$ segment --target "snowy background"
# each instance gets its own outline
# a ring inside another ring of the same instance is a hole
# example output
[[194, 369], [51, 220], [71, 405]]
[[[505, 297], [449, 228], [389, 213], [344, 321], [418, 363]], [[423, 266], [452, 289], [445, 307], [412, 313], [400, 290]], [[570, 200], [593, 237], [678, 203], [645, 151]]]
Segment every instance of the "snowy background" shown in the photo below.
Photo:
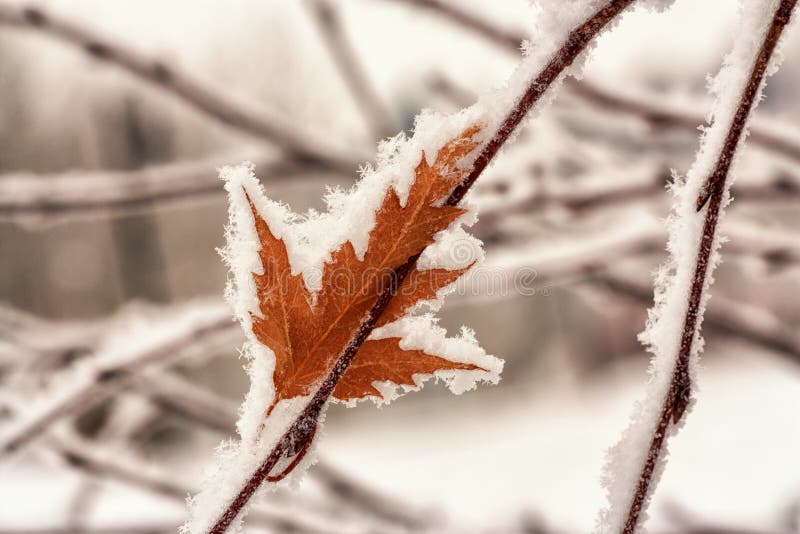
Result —
[[[219, 441], [232, 436], [235, 413], [248, 384], [237, 352], [243, 338], [221, 298], [227, 272], [215, 249], [223, 244], [227, 206], [215, 168], [251, 158], [268, 194], [299, 211], [320, 207], [327, 184], [351, 185], [357, 165], [372, 158], [376, 140], [410, 127], [420, 108], [454, 111], [508, 78], [520, 56], [518, 45], [536, 15], [525, 0], [292, 2], [128, 1], [76, 0], [38, 3], [42, 13], [88, 31], [114, 50], [160, 61], [191, 82], [182, 97], [87, 54], [85, 49], [13, 21], [28, 4], [1, 0], [0, 10], [0, 532], [173, 532], [185, 517], [184, 497], [195, 489]], [[671, 168], [685, 174], [697, 145], [697, 129], [711, 105], [704, 86], [735, 38], [736, 3], [730, 0], [678, 0], [666, 13], [633, 12], [602, 41], [585, 68], [586, 80], [566, 84], [551, 108], [529, 125], [478, 183], [472, 196], [482, 213], [474, 232], [485, 241], [488, 278], [465, 280], [440, 313], [449, 332], [469, 324], [484, 349], [506, 360], [502, 383], [455, 397], [435, 383], [382, 409], [332, 407], [319, 448], [321, 461], [296, 491], [282, 491], [257, 503], [247, 532], [588, 532], [604, 499], [599, 479], [606, 449], [618, 439], [635, 400], [642, 396], [648, 358], [636, 339], [652, 299], [651, 271], [663, 260], [669, 197], [663, 186]], [[795, 27], [784, 48], [786, 62], [770, 83], [741, 163], [724, 232], [728, 237], [704, 328], [707, 340], [697, 406], [670, 448], [669, 465], [655, 495], [650, 526], [654, 532], [800, 532], [800, 310], [796, 297], [800, 283], [800, 103], [800, 40]], [[275, 116], [288, 118], [273, 137], [216, 117], [190, 104], [201, 87], [269, 122]], [[334, 157], [325, 159], [277, 149], [275, 140], [297, 138]], [[476, 30], [455, 19], [448, 5], [486, 25]]]

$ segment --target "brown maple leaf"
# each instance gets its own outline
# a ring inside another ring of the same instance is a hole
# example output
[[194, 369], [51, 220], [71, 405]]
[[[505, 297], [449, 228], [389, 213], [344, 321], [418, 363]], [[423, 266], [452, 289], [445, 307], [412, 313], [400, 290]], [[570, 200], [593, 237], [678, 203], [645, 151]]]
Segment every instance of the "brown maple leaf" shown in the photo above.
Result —
[[[389, 187], [377, 212], [363, 261], [358, 259], [351, 242], [345, 242], [324, 266], [321, 290], [314, 295], [309, 292], [300, 274], [293, 275], [284, 241], [275, 236], [248, 196], [261, 248], [259, 252], [264, 274], [253, 273], [261, 315], [251, 314], [253, 332], [258, 341], [273, 350], [276, 359], [274, 372], [275, 398], [267, 413], [281, 400], [307, 395], [329, 371], [370, 308], [387, 285], [394, 270], [434, 241], [435, 234], [445, 229], [464, 212], [462, 208], [444, 205], [443, 201], [463, 177], [456, 163], [479, 144], [472, 137], [481, 129], [473, 125], [441, 148], [433, 165], [429, 165], [423, 152], [405, 206], [401, 204], [394, 187]], [[429, 374], [443, 370], [483, 370], [475, 365], [453, 361], [418, 350], [403, 350], [397, 337], [366, 341], [333, 391], [333, 397], [344, 401], [382, 395], [372, 384], [376, 381], [390, 381], [398, 385], [414, 385], [413, 374]], [[456, 270], [434, 269], [421, 271], [414, 267], [375, 326], [380, 327], [402, 317], [409, 308], [418, 302], [435, 298], [437, 291], [453, 282], [467, 270], [469, 266]]]

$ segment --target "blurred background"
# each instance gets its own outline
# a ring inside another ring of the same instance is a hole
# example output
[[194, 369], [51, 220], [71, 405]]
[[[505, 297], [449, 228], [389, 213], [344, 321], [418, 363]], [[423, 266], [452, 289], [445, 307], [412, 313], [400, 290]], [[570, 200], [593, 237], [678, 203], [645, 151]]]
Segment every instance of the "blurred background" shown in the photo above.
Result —
[[[0, 2], [0, 518], [0, 533], [173, 533], [185, 516], [184, 498], [196, 488], [218, 442], [233, 437], [237, 407], [248, 385], [238, 354], [243, 338], [222, 298], [227, 273], [217, 253], [228, 211], [216, 168], [250, 159], [270, 196], [288, 203], [297, 212], [321, 208], [326, 186], [353, 184], [358, 166], [373, 159], [377, 140], [411, 128], [422, 107], [453, 112], [506, 79], [520, 57], [520, 44], [537, 15], [526, 0], [476, 0], [130, 1], [72, 0], [26, 3]], [[524, 287], [466, 279], [442, 310], [442, 323], [451, 333], [468, 324], [487, 351], [507, 360], [502, 383], [456, 397], [434, 383], [384, 409], [331, 407], [320, 446], [320, 461], [295, 491], [280, 491], [260, 500], [247, 523], [246, 532], [484, 532], [589, 532], [604, 498], [599, 480], [605, 449], [615, 443], [644, 387], [648, 357], [636, 340], [652, 300], [652, 272], [663, 261], [670, 168], [680, 176], [690, 165], [710, 102], [705, 87], [736, 35], [737, 3], [730, 0], [679, 0], [665, 13], [634, 12], [601, 41], [586, 65], [584, 81], [569, 80], [552, 106], [524, 129], [473, 189], [482, 218], [473, 231], [485, 241], [488, 266], [513, 281], [524, 272]], [[652, 532], [800, 533], [800, 269], [800, 99], [800, 34], [791, 28], [780, 73], [771, 79], [736, 174], [733, 203], [723, 227], [729, 237], [704, 326], [706, 342], [698, 404], [670, 448], [670, 460], [650, 508]]]

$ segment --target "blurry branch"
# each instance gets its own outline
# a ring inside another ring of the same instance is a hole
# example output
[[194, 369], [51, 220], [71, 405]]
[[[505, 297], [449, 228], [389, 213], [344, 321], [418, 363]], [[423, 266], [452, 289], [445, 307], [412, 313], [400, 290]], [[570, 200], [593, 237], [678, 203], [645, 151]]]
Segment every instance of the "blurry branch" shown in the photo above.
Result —
[[153, 365], [166, 363], [180, 356], [189, 346], [208, 342], [220, 335], [236, 331], [237, 325], [232, 320], [226, 305], [213, 308], [203, 308], [185, 313], [169, 327], [159, 331], [154, 325], [146, 343], [136, 339], [136, 334], [132, 332], [125, 343], [120, 343], [120, 348], [112, 348], [101, 352], [89, 361], [83, 363], [65, 377], [57, 377], [52, 391], [42, 391], [23, 417], [0, 437], [0, 455], [12, 453], [39, 436], [55, 422], [67, 416], [74, 415], [83, 410], [90, 404], [106, 398], [127, 384], [133, 375]]
[[249, 102], [231, 96], [156, 59], [151, 58], [82, 26], [50, 14], [42, 7], [26, 7], [2, 2], [0, 6], [0, 24], [37, 30], [57, 38], [64, 42], [81, 48], [92, 58], [116, 65], [145, 81], [173, 95], [190, 106], [221, 123], [251, 135], [268, 141], [280, 147], [299, 160], [309, 160], [349, 174], [356, 168], [358, 162], [365, 158], [364, 154], [348, 153], [341, 147], [328, 147], [324, 140], [316, 138], [309, 132], [300, 132], [289, 119], [253, 106]]
[[768, 534], [772, 533], [776, 534], [788, 532], [797, 532], [793, 525], [792, 506], [789, 506], [784, 512], [780, 514], [778, 523], [782, 524], [783, 528], [779, 530], [772, 530], [768, 531], [761, 529], [754, 529], [739, 527], [724, 526], [713, 524], [706, 520], [701, 519], [698, 515], [694, 513], [685, 507], [675, 502], [670, 502], [666, 507], [667, 514], [670, 518], [670, 522], [676, 525], [684, 534]]
[[0, 304], [0, 359], [16, 362], [13, 372], [18, 373], [38, 374], [60, 368], [91, 352], [96, 345], [106, 325], [101, 322], [74, 321], [56, 323], [33, 316]]
[[394, 134], [398, 129], [390, 111], [384, 104], [377, 92], [374, 84], [369, 78], [347, 36], [337, 7], [327, 0], [307, 0], [309, 9], [330, 54], [351, 94], [371, 127], [373, 135], [376, 139], [382, 138]]
[[232, 401], [210, 392], [202, 388], [194, 386], [168, 372], [153, 372], [141, 374], [131, 381], [129, 389], [147, 398], [165, 412], [173, 414], [213, 431], [226, 435], [230, 435], [236, 432], [235, 423], [238, 417], [237, 406]]
[[[211, 392], [194, 386], [170, 373], [146, 373], [131, 383], [131, 389], [146, 396], [163, 410], [195, 422], [208, 429], [227, 435], [234, 434], [237, 409], [234, 403]], [[359, 482], [324, 461], [319, 461], [309, 475], [323, 485], [335, 499], [381, 520], [412, 529], [417, 529], [430, 522], [428, 518], [405, 504], [387, 495], [383, 495]]]
[[411, 532], [425, 530], [424, 526], [429, 526], [431, 522], [430, 514], [423, 515], [422, 511], [413, 509], [406, 504], [366, 486], [361, 482], [354, 479], [342, 471], [331, 466], [329, 462], [317, 462], [312, 477], [322, 484], [334, 498], [370, 515], [393, 524], [399, 525]]
[[145, 209], [183, 201], [219, 195], [225, 192], [215, 170], [232, 161], [253, 160], [260, 175], [268, 177], [269, 183], [290, 180], [302, 173], [327, 173], [331, 170], [309, 162], [287, 161], [271, 157], [241, 154], [204, 161], [173, 163], [155, 165], [132, 171], [90, 171], [78, 170], [52, 175], [19, 173], [0, 176], [0, 219], [18, 222], [57, 222], [101, 214], [122, 214], [138, 209]]
[[[596, 107], [607, 111], [621, 113], [637, 117], [655, 127], [669, 127], [687, 130], [696, 134], [698, 125], [705, 122], [706, 111], [694, 109], [687, 103], [680, 106], [672, 106], [662, 103], [663, 97], [644, 93], [633, 95], [610, 91], [586, 79], [580, 81], [570, 78], [565, 80], [565, 87], [573, 95]], [[525, 40], [524, 36], [500, 27], [463, 9], [454, 0], [391, 0], [395, 2], [426, 9], [478, 34], [497, 45], [517, 54], [521, 43]], [[800, 132], [788, 131], [784, 125], [762, 120], [756, 120], [750, 123], [749, 141], [753, 144], [800, 162]], [[438, 85], [443, 81], [438, 79], [434, 82]]]
[[[168, 475], [147, 464], [143, 464], [129, 454], [122, 451], [113, 451], [96, 446], [87, 440], [61, 433], [58, 437], [49, 437], [47, 441], [51, 449], [59, 454], [66, 464], [76, 470], [97, 478], [113, 480], [183, 503], [189, 494], [197, 489], [176, 481], [174, 475]], [[317, 527], [306, 524], [286, 514], [271, 513], [256, 507], [249, 516], [252, 523], [271, 528], [275, 532], [327, 533], [334, 530], [322, 530]], [[172, 525], [171, 531], [175, 531], [178, 525]]]
[[[730, 336], [771, 350], [796, 364], [800, 363], [800, 331], [791, 325], [785, 323], [774, 313], [764, 308], [717, 295], [711, 300], [705, 314], [705, 321], [708, 327]], [[631, 298], [648, 305], [652, 303], [652, 289], [649, 284], [638, 282], [631, 277], [607, 272], [596, 273], [590, 281], [606, 288], [616, 294]]]
[[147, 526], [138, 525], [127, 525], [92, 527], [83, 527], [79, 532], [69, 526], [59, 527], [49, 527], [9, 528], [0, 526], [0, 534], [109, 534], [173, 534], [177, 526], [170, 524]]
[[[559, 182], [548, 188], [538, 187], [525, 195], [521, 195], [493, 206], [481, 207], [481, 217], [475, 231], [481, 238], [491, 242], [506, 239], [511, 236], [501, 228], [508, 226], [513, 216], [538, 214], [547, 209], [561, 209], [576, 215], [587, 215], [594, 210], [617, 208], [639, 201], [663, 200], [665, 188], [670, 181], [670, 174], [665, 166], [655, 164], [639, 169], [614, 171], [610, 169], [606, 174], [625, 173], [618, 182], [604, 183], [592, 182], [562, 186]], [[781, 202], [800, 199], [800, 179], [795, 179], [782, 172], [775, 172], [757, 182], [749, 182], [741, 179], [731, 187], [731, 194], [737, 200], [736, 205], [763, 202]], [[767, 229], [755, 229], [765, 238], [774, 237], [774, 232]], [[790, 261], [796, 261], [796, 256], [791, 256]], [[480, 196], [475, 199], [480, 203]]]
[[460, 25], [480, 35], [497, 44], [513, 50], [519, 51], [524, 37], [508, 31], [490, 23], [483, 19], [456, 6], [455, 0], [393, 0], [393, 1], [426, 9], [439, 14]]
[[[78, 415], [100, 399], [112, 393], [111, 388], [126, 390], [144, 396], [162, 410], [224, 435], [234, 434], [237, 417], [237, 404], [205, 389], [197, 387], [169, 372], [151, 370], [143, 365], [136, 367], [128, 366], [127, 370], [113, 379], [115, 383], [109, 385], [108, 381], [95, 380], [91, 385], [96, 391], [81, 396], [81, 405], [67, 415]], [[389, 496], [379, 494], [322, 461], [310, 474], [340, 502], [382, 521], [410, 528], [417, 528], [430, 521], [422, 513]], [[133, 467], [127, 460], [122, 464], [98, 447], [88, 448], [82, 445], [67, 448], [61, 439], [58, 447], [73, 467], [77, 464], [94, 472], [99, 472], [105, 476], [128, 481], [165, 495], [182, 499], [191, 491], [162, 477], [142, 476], [147, 470]], [[59, 324], [19, 314], [13, 321], [27, 324], [26, 337], [39, 337], [46, 331], [59, 329]], [[82, 332], [95, 331], [102, 327], [111, 328], [107, 321], [98, 321], [99, 324], [64, 324], [63, 329], [72, 328], [75, 337], [86, 337]], [[186, 335], [184, 346], [178, 348], [173, 345], [177, 354], [197, 349], [209, 343], [202, 335]], [[100, 362], [97, 373], [110, 372], [114, 375], [113, 367], [104, 366]], [[173, 313], [165, 313], [179, 323], [184, 320]], [[35, 368], [28, 369], [29, 374], [51, 370]], [[87, 359], [103, 357], [91, 352]], [[177, 330], [167, 324], [166, 330]], [[60, 409], [73, 409], [71, 404]], [[87, 456], [92, 450], [97, 454]], [[55, 421], [51, 417], [48, 426]], [[154, 352], [158, 347], [151, 347]]]
[[[511, 272], [523, 273], [523, 277], [515, 276], [515, 282], [529, 294], [545, 292], [551, 287], [589, 283], [599, 285], [617, 294], [647, 304], [652, 304], [653, 295], [650, 281], [639, 282], [630, 276], [615, 272], [620, 258], [630, 258], [662, 251], [664, 229], [654, 224], [649, 226], [640, 222], [631, 226], [636, 230], [627, 229], [618, 235], [605, 233], [599, 237], [584, 240], [578, 245], [572, 241], [567, 248], [553, 243], [539, 247], [541, 251], [520, 253], [513, 251], [505, 253], [497, 249], [487, 265]], [[750, 342], [785, 357], [795, 364], [800, 364], [800, 331], [783, 321], [773, 312], [758, 305], [744, 303], [716, 295], [710, 302], [705, 317], [707, 326], [727, 335]], [[787, 235], [762, 233], [756, 228], [740, 224], [727, 224], [724, 232], [733, 236], [732, 242], [725, 245], [727, 253], [761, 256], [766, 259], [773, 255], [800, 257], [800, 240]]]
[[[699, 109], [692, 110], [693, 105], [688, 102], [680, 106], [663, 104], [656, 96], [643, 93], [625, 95], [602, 88], [595, 84], [587, 81], [577, 82], [570, 80], [569, 87], [572, 93], [597, 107], [613, 112], [620, 112], [635, 116], [655, 127], [672, 127], [697, 132], [697, 125], [705, 122], [705, 113]], [[750, 126], [749, 140], [752, 144], [800, 162], [800, 138], [796, 132], [788, 131], [784, 124], [762, 119], [755, 119]]]
[[[247, 153], [235, 156], [204, 161], [156, 165], [133, 171], [74, 171], [52, 175], [21, 173], [0, 176], [0, 219], [23, 223], [52, 223], [101, 215], [120, 215], [135, 210], [221, 195], [224, 191], [215, 169], [229, 162], [248, 158]], [[544, 207], [561, 207], [575, 212], [655, 197], [662, 193], [670, 177], [666, 164], [655, 164], [645, 170], [651, 175], [642, 177], [637, 169], [618, 169], [610, 172], [626, 177], [618, 183], [584, 184], [538, 190], [529, 195], [510, 198], [494, 209], [482, 209], [481, 218], [483, 226], [509, 214], [524, 213]], [[800, 181], [782, 170], [755, 184], [739, 181], [732, 189], [737, 201], [779, 201], [800, 196]], [[269, 183], [292, 178], [300, 174], [313, 173], [330, 176], [326, 168], [260, 157], [254, 158], [258, 174], [269, 177]]]

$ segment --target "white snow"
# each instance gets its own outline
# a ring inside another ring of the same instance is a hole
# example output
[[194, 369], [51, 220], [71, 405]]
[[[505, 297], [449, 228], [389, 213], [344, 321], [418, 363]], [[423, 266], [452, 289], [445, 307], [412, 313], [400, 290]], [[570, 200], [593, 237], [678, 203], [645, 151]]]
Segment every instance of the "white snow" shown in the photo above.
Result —
[[[704, 129], [696, 159], [684, 180], [678, 180], [671, 190], [675, 198], [673, 211], [668, 221], [670, 260], [656, 272], [655, 306], [649, 311], [647, 326], [640, 338], [652, 355], [647, 391], [643, 399], [636, 404], [627, 430], [609, 453], [603, 476], [609, 506], [599, 514], [597, 529], [601, 532], [619, 532], [624, 524], [641, 468], [646, 458], [650, 442], [671, 378], [679, 347], [689, 291], [692, 281], [706, 211], [696, 212], [696, 200], [701, 188], [712, 171], [723, 144], [762, 40], [778, 2], [774, 0], [768, 3], [749, 1], [744, 4], [735, 44], [718, 75], [711, 82], [709, 88], [716, 98], [712, 114], [713, 124]], [[693, 399], [696, 395], [697, 360], [703, 345], [699, 330], [713, 277], [713, 272], [720, 259], [718, 249], [722, 239], [717, 235], [712, 249], [690, 361], [690, 371], [693, 387]], [[735, 175], [733, 162], [723, 195], [722, 212], [730, 200], [729, 190]], [[658, 462], [650, 489], [652, 493], [664, 468], [666, 457], [665, 451]], [[780, 62], [780, 53], [776, 51], [766, 75], [774, 73]], [[640, 525], [646, 518], [646, 506], [640, 518]], [[671, 424], [668, 431], [672, 435], [678, 428]], [[761, 99], [762, 84], [754, 105]]]

